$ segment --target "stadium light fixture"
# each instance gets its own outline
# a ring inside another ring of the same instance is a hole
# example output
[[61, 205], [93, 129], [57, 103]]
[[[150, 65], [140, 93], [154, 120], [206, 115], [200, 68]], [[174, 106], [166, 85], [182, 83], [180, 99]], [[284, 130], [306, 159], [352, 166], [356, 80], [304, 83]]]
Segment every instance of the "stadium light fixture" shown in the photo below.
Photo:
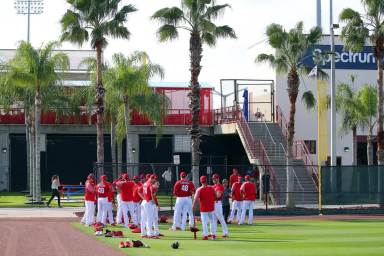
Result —
[[38, 15], [43, 13], [44, 9], [44, 4], [43, 0], [15, 0], [14, 5], [17, 14], [26, 15], [27, 15], [27, 41], [30, 42], [30, 15]]

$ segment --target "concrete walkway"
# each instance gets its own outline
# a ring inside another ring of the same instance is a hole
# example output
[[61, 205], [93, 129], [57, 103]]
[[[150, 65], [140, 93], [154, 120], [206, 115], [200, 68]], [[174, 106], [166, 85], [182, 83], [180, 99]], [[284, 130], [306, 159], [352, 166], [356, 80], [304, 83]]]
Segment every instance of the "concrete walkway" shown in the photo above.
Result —
[[55, 208], [50, 208], [0, 208], [0, 218], [72, 218], [76, 217], [75, 212], [80, 212], [84, 211], [84, 207], [73, 207]]

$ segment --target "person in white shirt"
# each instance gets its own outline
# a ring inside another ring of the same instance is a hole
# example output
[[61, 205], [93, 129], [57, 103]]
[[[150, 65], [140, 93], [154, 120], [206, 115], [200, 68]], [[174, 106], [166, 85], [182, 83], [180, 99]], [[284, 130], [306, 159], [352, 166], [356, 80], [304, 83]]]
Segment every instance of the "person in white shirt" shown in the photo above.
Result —
[[162, 177], [164, 181], [164, 186], [166, 193], [167, 196], [169, 192], [169, 188], [171, 187], [172, 178], [172, 174], [170, 166], [166, 171], [163, 172]]
[[60, 183], [59, 176], [57, 175], [53, 175], [51, 179], [51, 186], [52, 192], [51, 197], [47, 203], [47, 207], [50, 207], [50, 204], [54, 197], [57, 196], [58, 200], [58, 207], [61, 208], [60, 199], [60, 194], [58, 188], [59, 190]]

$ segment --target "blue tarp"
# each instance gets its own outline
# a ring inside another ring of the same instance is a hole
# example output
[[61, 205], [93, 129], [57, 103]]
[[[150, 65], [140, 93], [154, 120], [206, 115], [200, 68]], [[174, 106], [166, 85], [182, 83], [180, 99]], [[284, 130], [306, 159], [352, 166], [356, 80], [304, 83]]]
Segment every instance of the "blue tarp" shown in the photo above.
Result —
[[243, 93], [243, 96], [242, 97], [244, 98], [243, 105], [243, 113], [246, 120], [249, 121], [249, 112], [248, 107], [249, 105], [248, 94], [249, 96], [248, 91], [246, 88]]

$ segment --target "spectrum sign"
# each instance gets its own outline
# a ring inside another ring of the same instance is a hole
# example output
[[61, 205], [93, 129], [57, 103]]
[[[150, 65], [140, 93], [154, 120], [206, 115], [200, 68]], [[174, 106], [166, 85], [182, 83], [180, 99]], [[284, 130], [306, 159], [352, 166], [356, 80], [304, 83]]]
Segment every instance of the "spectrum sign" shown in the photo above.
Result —
[[[336, 69], [342, 69], [365, 70], [375, 70], [377, 69], [374, 55], [370, 46], [365, 46], [361, 52], [357, 53], [352, 52], [344, 50], [343, 45], [335, 45], [335, 63]], [[330, 52], [330, 45], [315, 45], [313, 52], [318, 54]], [[311, 56], [312, 54], [312, 50], [311, 53], [306, 54], [306, 55], [303, 59], [303, 63], [308, 66], [312, 67], [315, 65]], [[331, 60], [330, 55], [324, 55], [322, 63], [321, 68], [326, 69], [330, 69], [330, 62]]]

